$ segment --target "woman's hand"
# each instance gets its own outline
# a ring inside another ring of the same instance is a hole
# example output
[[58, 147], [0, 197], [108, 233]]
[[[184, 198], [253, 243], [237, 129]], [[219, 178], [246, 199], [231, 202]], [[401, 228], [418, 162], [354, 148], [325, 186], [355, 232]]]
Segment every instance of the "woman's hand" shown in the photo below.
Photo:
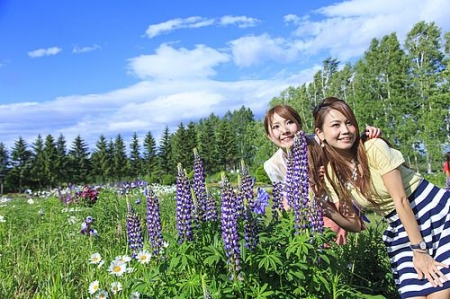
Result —
[[380, 128], [372, 126], [366, 125], [365, 131], [364, 134], [365, 139], [379, 138], [380, 137], [382, 133]]
[[[323, 211], [323, 215], [329, 218], [334, 221], [334, 222], [345, 230], [351, 232], [361, 232], [361, 221], [359, 217], [357, 217], [354, 211], [345, 216], [339, 212], [339, 203], [328, 202], [328, 196], [321, 196], [319, 197], [315, 197], [316, 204], [320, 205]], [[352, 211], [354, 209], [351, 207]]]
[[414, 250], [413, 253], [413, 263], [414, 267], [418, 274], [418, 278], [421, 279], [426, 278], [434, 287], [438, 286], [443, 287], [443, 282], [448, 281], [447, 277], [439, 270], [442, 268], [448, 268], [448, 265], [435, 261], [427, 252]]

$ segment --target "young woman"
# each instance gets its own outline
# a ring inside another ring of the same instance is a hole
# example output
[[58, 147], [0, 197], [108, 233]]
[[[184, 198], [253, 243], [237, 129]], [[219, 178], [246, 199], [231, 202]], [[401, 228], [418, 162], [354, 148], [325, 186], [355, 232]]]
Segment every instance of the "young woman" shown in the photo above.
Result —
[[[302, 121], [297, 111], [290, 106], [286, 105], [277, 105], [270, 109], [266, 114], [264, 120], [264, 125], [267, 136], [279, 149], [264, 165], [265, 170], [272, 182], [285, 182], [286, 176], [286, 152], [287, 148], [293, 145], [293, 138], [296, 132], [302, 129]], [[347, 231], [357, 232], [361, 230], [362, 224], [360, 218], [356, 216], [352, 219], [344, 217], [339, 213], [339, 204], [322, 202], [325, 208], [324, 226], [331, 228], [336, 234], [336, 242], [339, 244], [346, 244]], [[321, 151], [318, 143], [313, 136], [308, 139], [308, 151], [309, 169], [311, 181], [311, 188], [314, 192], [316, 197], [324, 198], [326, 195], [322, 186], [320, 174], [320, 169], [323, 165], [320, 157]], [[380, 135], [380, 129], [373, 127], [368, 127], [368, 138], [377, 137]], [[336, 225], [335, 221], [339, 221], [340, 225]]]
[[440, 298], [450, 299], [450, 270], [448, 266], [450, 262], [450, 193], [424, 180], [422, 176], [406, 166], [402, 154], [390, 146], [388, 142], [380, 138], [372, 139], [362, 143], [359, 135], [358, 126], [352, 110], [344, 101], [336, 98], [328, 98], [314, 108], [315, 131], [320, 140], [324, 155], [325, 171], [325, 187], [332, 201], [341, 203], [355, 200], [361, 206], [385, 217], [390, 224], [383, 236], [398, 289], [401, 298]]

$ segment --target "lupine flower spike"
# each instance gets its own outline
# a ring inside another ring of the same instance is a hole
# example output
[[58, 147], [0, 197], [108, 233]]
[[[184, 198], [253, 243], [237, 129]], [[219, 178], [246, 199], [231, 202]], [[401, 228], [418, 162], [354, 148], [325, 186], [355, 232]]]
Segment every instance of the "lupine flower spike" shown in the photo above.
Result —
[[194, 147], [194, 176], [193, 185], [194, 191], [197, 204], [197, 209], [198, 217], [201, 222], [206, 222], [207, 202], [206, 181], [203, 161], [198, 153], [197, 149]]
[[276, 220], [278, 220], [281, 216], [281, 214], [283, 210], [283, 186], [284, 186], [282, 182], [275, 182], [271, 185], [273, 186], [272, 193], [272, 218]]
[[193, 202], [192, 198], [190, 185], [189, 180], [184, 171], [181, 165], [182, 164], [178, 164], [178, 171], [176, 191], [176, 215], [177, 219], [178, 241], [179, 245], [185, 241], [191, 241], [193, 237], [191, 217]]
[[241, 161], [241, 169], [242, 177], [239, 177], [239, 181], [238, 204], [239, 209], [242, 205], [243, 210], [244, 228], [244, 246], [252, 251], [255, 248], [259, 241], [258, 236], [258, 226], [257, 219], [255, 216], [255, 202], [253, 198], [253, 182], [243, 161]]
[[238, 229], [237, 209], [236, 202], [236, 196], [234, 191], [231, 186], [224, 172], [222, 175], [222, 194], [221, 217], [221, 221], [222, 237], [230, 275], [230, 280], [240, 276], [239, 272], [241, 268], [240, 265], [241, 258], [240, 253]]
[[152, 188], [148, 187], [146, 192], [147, 204], [147, 222], [148, 234], [150, 243], [153, 250], [153, 255], [157, 255], [161, 253], [161, 249], [163, 248], [164, 240], [162, 233], [162, 227], [161, 222], [159, 201]]
[[141, 228], [140, 221], [136, 212], [132, 206], [127, 202], [128, 208], [127, 216], [126, 220], [127, 226], [128, 244], [131, 251], [132, 258], [136, 257], [137, 253], [143, 248], [143, 234]]
[[206, 221], [217, 221], [218, 219], [218, 213], [217, 209], [216, 202], [213, 196], [209, 191], [210, 190], [206, 189], [207, 197], [207, 202], [206, 217]]

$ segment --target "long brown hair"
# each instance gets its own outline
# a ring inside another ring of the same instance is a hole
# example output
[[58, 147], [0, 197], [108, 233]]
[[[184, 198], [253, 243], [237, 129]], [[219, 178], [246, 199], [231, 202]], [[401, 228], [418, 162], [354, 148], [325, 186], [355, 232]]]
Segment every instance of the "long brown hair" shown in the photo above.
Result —
[[356, 138], [354, 144], [350, 150], [355, 157], [357, 162], [361, 166], [358, 170], [358, 180], [354, 181], [352, 177], [352, 170], [338, 152], [331, 146], [327, 144], [326, 140], [323, 141], [323, 158], [324, 166], [329, 165], [335, 176], [340, 179], [336, 181], [328, 172], [326, 167], [325, 174], [339, 198], [340, 201], [350, 201], [352, 197], [349, 190], [347, 189], [346, 184], [351, 184], [369, 201], [373, 204], [377, 205], [373, 199], [374, 191], [371, 189], [370, 174], [366, 152], [362, 141], [360, 135], [356, 118], [350, 106], [343, 100], [334, 97], [330, 97], [323, 100], [320, 104], [315, 107], [313, 112], [315, 128], [323, 131], [324, 121], [327, 114], [332, 110], [336, 110], [343, 114], [356, 128]]

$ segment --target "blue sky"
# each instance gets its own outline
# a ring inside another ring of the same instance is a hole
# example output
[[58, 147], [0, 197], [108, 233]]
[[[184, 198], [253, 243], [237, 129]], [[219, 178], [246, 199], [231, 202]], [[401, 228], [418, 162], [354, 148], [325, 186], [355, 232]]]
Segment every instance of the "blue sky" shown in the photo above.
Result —
[[69, 148], [75, 136], [80, 135], [93, 151], [100, 134], [113, 139], [120, 133], [127, 143], [135, 131], [142, 141], [149, 130], [158, 141], [166, 125], [173, 133], [181, 122], [197, 121], [213, 113], [218, 116], [243, 106], [250, 108], [258, 118], [263, 115], [271, 99], [289, 86], [297, 86], [309, 81], [327, 56], [336, 58], [343, 64], [358, 59], [368, 47], [371, 40], [395, 32], [401, 42], [418, 21], [434, 22], [445, 32], [450, 31], [450, 0], [389, 0], [307, 1], [293, 0], [267, 1], [152, 0], [130, 1], [81, 0], [73, 1], [49, 0], [0, 0], [0, 142], [11, 148], [20, 135], [30, 146], [40, 133], [44, 139], [50, 133], [55, 139], [61, 134], [65, 135]]

